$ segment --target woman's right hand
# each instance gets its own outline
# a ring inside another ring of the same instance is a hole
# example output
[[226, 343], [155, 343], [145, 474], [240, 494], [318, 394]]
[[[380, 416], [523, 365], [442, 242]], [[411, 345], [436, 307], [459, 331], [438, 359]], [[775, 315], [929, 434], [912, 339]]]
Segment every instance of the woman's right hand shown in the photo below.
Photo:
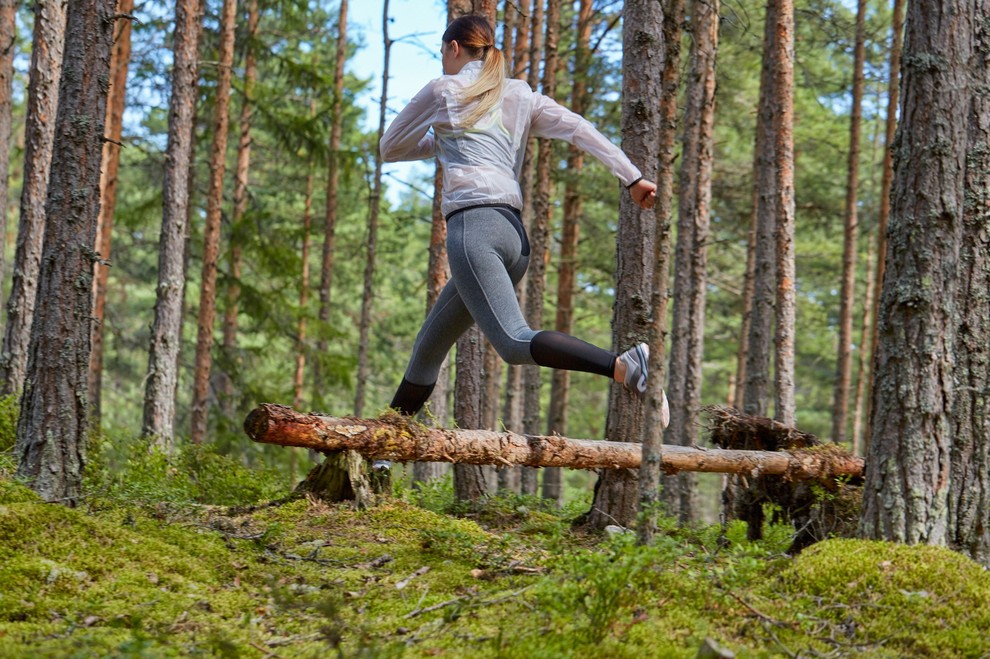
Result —
[[655, 203], [656, 197], [656, 184], [645, 179], [641, 179], [629, 188], [630, 193], [633, 201], [643, 209], [652, 209]]

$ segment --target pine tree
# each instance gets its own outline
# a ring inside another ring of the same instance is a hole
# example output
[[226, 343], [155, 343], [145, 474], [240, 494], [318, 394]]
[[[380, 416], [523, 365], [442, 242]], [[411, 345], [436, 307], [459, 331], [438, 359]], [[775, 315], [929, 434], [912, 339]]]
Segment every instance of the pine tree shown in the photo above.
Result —
[[114, 0], [79, 0], [70, 4], [66, 15], [64, 53], [54, 138], [59, 147], [53, 154], [47, 200], [44, 242], [38, 285], [39, 299], [33, 320], [25, 384], [17, 426], [16, 446], [19, 457], [18, 473], [45, 501], [77, 504], [81, 491], [89, 413], [88, 390], [92, 303], [93, 251], [100, 204], [100, 173], [107, 100], [107, 86], [87, 83], [93, 80], [109, 80], [111, 47], [114, 23]]
[[[118, 21], [111, 54], [111, 74], [105, 134], [108, 139], [104, 145], [103, 168], [101, 183], [102, 194], [95, 249], [101, 260], [106, 261], [110, 258], [113, 221], [116, 205], [121, 142], [123, 125], [123, 115], [126, 102], [126, 85], [131, 49], [131, 20]], [[99, 428], [101, 412], [104, 329], [105, 308], [109, 270], [105, 263], [97, 263], [95, 275], [94, 306], [94, 321], [89, 381], [89, 399], [92, 410], [92, 420]], [[130, 14], [135, 6], [133, 0], [119, 0], [117, 10], [121, 14]]]
[[210, 161], [210, 179], [204, 235], [203, 259], [198, 320], [193, 397], [191, 407], [191, 425], [190, 440], [194, 443], [202, 443], [206, 439], [209, 400], [209, 385], [212, 362], [213, 331], [216, 312], [216, 283], [219, 252], [224, 179], [226, 168], [225, 157], [228, 139], [229, 107], [237, 9], [237, 0], [224, 0], [220, 32], [220, 56], [212, 132], [213, 138]]
[[200, 0], [180, 0], [176, 5], [175, 30], [173, 40], [173, 66], [163, 193], [163, 215], [159, 242], [158, 265], [158, 281], [145, 393], [142, 432], [163, 449], [170, 451], [174, 436], [175, 401], [177, 389], [178, 360], [184, 299], [185, 264], [191, 176], [198, 67], [198, 57]]
[[[904, 69], [901, 120], [898, 130], [884, 285], [881, 295], [870, 445], [867, 460], [860, 531], [864, 537], [912, 543], [944, 544], [950, 540], [949, 519], [952, 455], [954, 450], [955, 410], [958, 395], [957, 376], [969, 378], [972, 369], [958, 370], [957, 331], [965, 321], [964, 310], [975, 301], [958, 297], [963, 282], [960, 255], [969, 218], [965, 214], [967, 199], [967, 153], [972, 103], [969, 75], [982, 64], [974, 55], [978, 31], [973, 27], [970, 3], [957, 0], [930, 3], [911, 3], [907, 10], [904, 50], [904, 62], [940, 61], [941, 66], [909, 66]], [[970, 295], [978, 293], [985, 282], [977, 281]]]
[[[660, 159], [661, 107], [664, 60], [659, 54], [667, 52], [663, 33], [664, 13], [660, 3], [644, 0], [631, 0], [625, 4], [623, 19], [622, 116], [623, 148], [646, 179], [655, 180]], [[640, 209], [626, 192], [621, 196], [615, 278], [616, 286], [613, 322], [613, 346], [623, 349], [649, 338], [652, 311], [649, 307], [657, 233], [657, 213]], [[592, 527], [599, 528], [612, 524], [630, 525], [635, 518], [639, 497], [638, 481], [636, 472], [609, 470], [600, 475], [588, 521]], [[638, 396], [619, 385], [612, 384], [606, 433], [608, 439], [625, 441], [641, 437], [646, 417], [646, 407]]]
[[855, 298], [856, 250], [858, 234], [858, 199], [860, 143], [864, 78], [866, 0], [858, 0], [857, 9], [851, 96], [850, 129], [847, 175], [841, 288], [840, 302], [838, 350], [833, 409], [832, 440], [838, 443], [845, 442], [848, 422], [848, 408], [851, 383], [853, 310]]
[[50, 119], [56, 116], [59, 98], [59, 77], [62, 66], [66, 16], [66, 5], [59, 0], [40, 0], [34, 4], [34, 27], [25, 133], [24, 171], [13, 279], [10, 296], [7, 303], [7, 317], [0, 360], [1, 394], [8, 395], [20, 392], [23, 387], [34, 312], [45, 226], [46, 203], [55, 130], [55, 123]]

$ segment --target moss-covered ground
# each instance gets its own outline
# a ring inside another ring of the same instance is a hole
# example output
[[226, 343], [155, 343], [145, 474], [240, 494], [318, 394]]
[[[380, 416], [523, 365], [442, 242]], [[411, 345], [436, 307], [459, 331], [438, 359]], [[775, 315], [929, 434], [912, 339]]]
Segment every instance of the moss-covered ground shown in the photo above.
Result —
[[[0, 657], [187, 656], [272, 657], [695, 657], [706, 636], [740, 656], [990, 657], [990, 574], [975, 563], [946, 549], [846, 540], [820, 542], [795, 558], [782, 555], [790, 539], [786, 527], [772, 527], [763, 542], [748, 543], [742, 525], [727, 528], [727, 544], [719, 528], [679, 529], [667, 522], [652, 547], [637, 547], [631, 535], [599, 536], [571, 528], [577, 509], [550, 512], [535, 500], [495, 499], [472, 511], [456, 510], [447, 486], [421, 493], [400, 491], [365, 510], [310, 500], [246, 507], [279, 491], [270, 475], [251, 473], [222, 458], [201, 452], [172, 462], [153, 456], [133, 457], [88, 484], [92, 494], [78, 509], [46, 504], [13, 480], [9, 455], [0, 468]], [[201, 503], [209, 490], [228, 506]]]

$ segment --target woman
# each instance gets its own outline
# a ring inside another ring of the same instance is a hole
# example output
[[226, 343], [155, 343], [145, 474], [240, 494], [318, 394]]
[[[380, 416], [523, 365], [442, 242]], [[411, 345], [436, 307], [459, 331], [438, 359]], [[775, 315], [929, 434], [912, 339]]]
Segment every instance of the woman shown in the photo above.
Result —
[[625, 154], [599, 133], [588, 121], [529, 88], [525, 82], [506, 78], [503, 56], [494, 43], [494, 32], [484, 17], [468, 15], [451, 22], [442, 38], [441, 54], [444, 76], [428, 83], [392, 123], [381, 139], [381, 155], [386, 162], [438, 157], [443, 169], [442, 211], [447, 219], [447, 246], [451, 277], [419, 332], [410, 362], [390, 406], [409, 416], [419, 412], [435, 386], [443, 360], [459, 336], [475, 321], [506, 362], [595, 373], [612, 378], [641, 395], [646, 392], [648, 345], [640, 343], [619, 356], [561, 332], [530, 330], [522, 314], [513, 288], [528, 269], [529, 245], [519, 212], [523, 202], [518, 182], [528, 137], [562, 138], [598, 158], [624, 185], [641, 208], [653, 208], [656, 185], [644, 179]]

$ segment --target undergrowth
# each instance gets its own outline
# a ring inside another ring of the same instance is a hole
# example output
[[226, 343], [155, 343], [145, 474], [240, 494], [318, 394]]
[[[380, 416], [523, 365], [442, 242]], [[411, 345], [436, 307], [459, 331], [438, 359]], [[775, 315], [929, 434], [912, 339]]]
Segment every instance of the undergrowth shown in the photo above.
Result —
[[560, 511], [537, 498], [509, 496], [468, 507], [455, 502], [449, 479], [415, 490], [398, 485], [393, 495], [364, 510], [303, 499], [264, 504], [289, 493], [273, 474], [259, 473], [204, 447], [171, 456], [127, 451], [105, 439], [87, 475], [89, 495], [76, 510], [43, 503], [15, 479], [10, 451], [0, 453], [0, 622], [0, 657], [74, 656], [369, 657], [694, 657], [707, 637], [742, 656], [990, 657], [990, 575], [976, 563], [945, 549], [849, 540], [825, 540], [795, 558], [784, 555], [793, 530], [771, 525], [760, 542], [747, 542], [744, 526], [684, 528], [665, 518], [651, 547], [638, 546], [631, 532], [605, 536], [571, 526], [587, 502]]

